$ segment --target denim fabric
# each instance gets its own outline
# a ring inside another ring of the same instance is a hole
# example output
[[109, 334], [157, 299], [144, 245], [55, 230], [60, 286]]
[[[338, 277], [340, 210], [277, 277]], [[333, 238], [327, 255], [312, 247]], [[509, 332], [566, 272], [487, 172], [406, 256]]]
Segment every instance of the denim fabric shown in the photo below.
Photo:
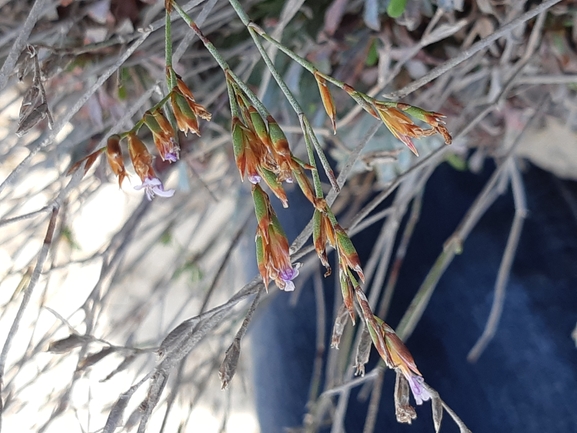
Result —
[[[570, 334], [577, 323], [577, 220], [559, 186], [563, 185], [577, 206], [577, 184], [556, 179], [550, 174], [531, 166], [523, 175], [526, 189], [528, 212], [509, 282], [502, 316], [496, 335], [475, 364], [468, 363], [466, 355], [483, 331], [491, 307], [494, 285], [514, 213], [512, 196], [507, 192], [491, 207], [465, 242], [463, 253], [455, 258], [440, 281], [420, 322], [407, 344], [426, 380], [475, 433], [494, 432], [577, 432], [577, 350]], [[289, 306], [290, 295], [280, 292], [263, 305], [251, 326], [257, 408], [263, 433], [283, 432], [283, 428], [302, 425], [315, 352], [315, 300], [311, 283], [297, 279], [295, 284], [304, 286], [296, 307]], [[480, 175], [456, 171], [442, 164], [427, 183], [421, 217], [408, 250], [387, 322], [395, 326], [448, 238], [488, 179], [491, 169]], [[394, 376], [389, 370], [386, 374], [376, 431], [399, 432], [434, 432], [429, 401], [417, 407], [418, 418], [409, 426], [395, 422], [393, 398]], [[352, 395], [345, 421], [346, 432], [362, 432], [368, 405], [357, 400], [358, 388]], [[311, 216], [299, 213], [300, 203], [291, 203], [292, 214], [285, 216], [283, 222], [291, 240]], [[353, 239], [364, 264], [380, 229], [377, 225]], [[326, 283], [327, 312], [332, 312], [334, 283], [330, 277]], [[448, 433], [459, 430], [446, 413], [440, 431]], [[373, 348], [371, 364], [379, 360]], [[326, 326], [329, 339], [333, 318]]]

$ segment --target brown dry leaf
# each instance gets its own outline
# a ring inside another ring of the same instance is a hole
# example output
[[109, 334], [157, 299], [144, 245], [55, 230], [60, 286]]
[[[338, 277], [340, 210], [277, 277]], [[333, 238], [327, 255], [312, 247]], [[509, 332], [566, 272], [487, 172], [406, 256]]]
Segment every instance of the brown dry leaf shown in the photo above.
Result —
[[112, 347], [106, 347], [100, 351], [89, 355], [81, 360], [78, 365], [77, 371], [81, 371], [93, 365], [103, 359], [103, 358], [116, 351], [116, 349]]
[[19, 114], [19, 121], [22, 122], [32, 111], [38, 104], [40, 97], [40, 88], [36, 86], [31, 86], [24, 96], [22, 102]]
[[361, 338], [358, 345], [357, 350], [355, 361], [355, 376], [364, 376], [365, 372], [365, 364], [368, 363], [369, 358], [372, 345], [371, 344], [371, 337], [369, 331], [365, 325], [362, 332]]
[[396, 379], [394, 393], [395, 411], [397, 422], [402, 423], [411, 424], [413, 419], [416, 419], [417, 415], [415, 409], [409, 404], [409, 383], [403, 374], [397, 371], [396, 372]]
[[17, 137], [21, 137], [24, 135], [38, 123], [45, 118], [48, 114], [48, 107], [45, 102], [29, 110], [25, 110], [24, 116], [20, 121], [16, 133]]
[[88, 337], [76, 334], [73, 334], [61, 340], [53, 341], [49, 346], [48, 351], [54, 353], [60, 354], [68, 352], [73, 349], [80, 346], [89, 341]]
[[237, 368], [240, 354], [240, 339], [235, 338], [225, 353], [225, 357], [219, 369], [219, 377], [221, 380], [221, 388], [224, 389], [226, 388], [234, 376]]
[[443, 411], [442, 402], [438, 394], [439, 393], [431, 393], [432, 397], [432, 414], [434, 426], [436, 433], [440, 431], [441, 424], [443, 415]]
[[344, 331], [345, 326], [349, 318], [349, 314], [346, 307], [343, 303], [338, 311], [337, 316], [335, 320], [331, 341], [331, 348], [338, 349], [340, 343], [341, 337]]

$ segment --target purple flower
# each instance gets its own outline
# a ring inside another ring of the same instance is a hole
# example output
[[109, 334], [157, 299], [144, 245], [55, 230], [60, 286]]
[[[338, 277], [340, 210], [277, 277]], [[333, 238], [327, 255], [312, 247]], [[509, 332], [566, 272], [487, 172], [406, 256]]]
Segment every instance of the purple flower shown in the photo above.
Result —
[[249, 182], [254, 185], [259, 183], [262, 179], [261, 176], [254, 174], [256, 175], [249, 175], [248, 178]]
[[176, 151], [170, 152], [163, 154], [165, 155], [161, 155], [165, 161], [169, 161], [171, 163], [176, 162], [179, 158], [177, 150]]
[[294, 291], [295, 286], [292, 280], [297, 277], [299, 273], [298, 269], [289, 266], [289, 267], [280, 270], [279, 275], [281, 282], [281, 284], [284, 283], [284, 286], [280, 288], [286, 291]]
[[420, 376], [415, 375], [411, 374], [407, 379], [414, 397], [417, 404], [420, 405], [425, 401], [431, 399], [431, 395], [424, 385], [424, 379]]
[[148, 200], [152, 200], [156, 194], [161, 197], [172, 197], [175, 191], [173, 189], [165, 190], [162, 183], [159, 178], [153, 177], [146, 177], [141, 185], [135, 187], [136, 190], [146, 189], [145, 190]]

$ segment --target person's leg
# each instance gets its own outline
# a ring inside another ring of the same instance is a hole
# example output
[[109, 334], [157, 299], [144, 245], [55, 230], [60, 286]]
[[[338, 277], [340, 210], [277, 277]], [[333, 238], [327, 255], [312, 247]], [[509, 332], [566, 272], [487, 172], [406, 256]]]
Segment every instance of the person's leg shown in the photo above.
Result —
[[[501, 320], [496, 335], [475, 364], [467, 363], [466, 356], [484, 329], [493, 298], [493, 288], [514, 212], [511, 194], [500, 197], [481, 220], [464, 244], [463, 254], [456, 257], [440, 281], [423, 317], [407, 344], [425, 378], [474, 432], [504, 431], [513, 432], [577, 431], [577, 351], [570, 335], [577, 319], [577, 220], [559, 191], [558, 182], [549, 174], [532, 167], [524, 176], [529, 210], [509, 282]], [[289, 294], [280, 293], [262, 310], [252, 325], [252, 335], [258, 411], [263, 433], [282, 432], [282, 428], [302, 425], [315, 351], [315, 301], [312, 283], [297, 280], [296, 284], [304, 284], [298, 305], [292, 307], [288, 305]], [[439, 167], [427, 184], [421, 217], [411, 241], [397, 285], [388, 323], [395, 326], [442, 248], [442, 244], [452, 232], [485, 183], [488, 177], [458, 172], [445, 165]], [[418, 419], [410, 426], [396, 424], [393, 401], [394, 373], [387, 371], [378, 419], [378, 430], [388, 426], [392, 431], [433, 432], [429, 402], [417, 407]], [[359, 402], [354, 391], [344, 425], [349, 432], [362, 431], [366, 413], [366, 402]], [[373, 227], [371, 232], [352, 239], [365, 263], [380, 227]], [[327, 311], [332, 312], [333, 283], [331, 279], [326, 285]], [[458, 431], [453, 422], [445, 415], [442, 432]], [[566, 182], [574, 200], [577, 195], [575, 184]], [[301, 220], [295, 222], [300, 229], [305, 223]], [[375, 363], [377, 356], [373, 353], [370, 360]]]

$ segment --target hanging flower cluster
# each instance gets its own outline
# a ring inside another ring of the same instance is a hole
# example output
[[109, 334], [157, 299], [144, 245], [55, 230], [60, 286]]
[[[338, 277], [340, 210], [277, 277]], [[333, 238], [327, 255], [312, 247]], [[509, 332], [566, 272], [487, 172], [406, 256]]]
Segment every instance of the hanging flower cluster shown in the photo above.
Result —
[[253, 184], [259, 184], [262, 180], [282, 203], [284, 208], [289, 206], [285, 191], [282, 186], [282, 182], [292, 183], [296, 180], [304, 195], [315, 205], [317, 200], [310, 181], [305, 173], [305, 169], [312, 169], [312, 167], [301, 161], [292, 154], [286, 136], [274, 118], [270, 115], [266, 115], [266, 122], [261, 115], [230, 77], [226, 77], [229, 88], [231, 110], [233, 114], [231, 128], [234, 153], [236, 164], [242, 180], [246, 178]]
[[[344, 307], [335, 324], [333, 346], [337, 347], [348, 316], [355, 325], [357, 309], [366, 325], [371, 340], [384, 362], [406, 380], [418, 405], [432, 397], [409, 351], [391, 327], [374, 314], [360, 285], [365, 279], [358, 254], [346, 230], [341, 226], [324, 198], [312, 151], [309, 155], [309, 165], [294, 156], [284, 133], [276, 121], [249, 88], [233, 74], [224, 60], [196, 25], [173, 0], [165, 0], [167, 15], [167, 47], [171, 46], [169, 13], [174, 7], [215, 58], [224, 71], [231, 111], [231, 134], [235, 162], [242, 181], [246, 178], [252, 185], [252, 196], [257, 223], [255, 239], [257, 264], [266, 289], [272, 279], [280, 290], [291, 291], [295, 288], [294, 280], [298, 275], [298, 265], [292, 265], [288, 240], [265, 190], [265, 185], [280, 201], [285, 209], [289, 204], [283, 183], [296, 183], [313, 207], [313, 245], [328, 277], [332, 270], [327, 255], [327, 244], [335, 250]], [[200, 134], [199, 119], [210, 120], [212, 115], [194, 99], [194, 95], [172, 68], [172, 50], [166, 48], [166, 74], [170, 90], [167, 96], [146, 113], [132, 130], [108, 138], [106, 147], [99, 149], [74, 165], [71, 172], [82, 166], [86, 172], [100, 154], [106, 152], [107, 160], [120, 185], [127, 176], [120, 141], [126, 138], [129, 156], [135, 172], [143, 183], [135, 188], [143, 189], [149, 201], [156, 196], [171, 197], [175, 191], [171, 189], [166, 190], [152, 167], [153, 156], [137, 134], [142, 125], [149, 129], [160, 158], [171, 163], [179, 161], [180, 155], [177, 132]], [[330, 83], [339, 87], [355, 100], [363, 109], [383, 123], [393, 135], [418, 156], [418, 150], [411, 139], [440, 134], [448, 145], [453, 139], [444, 124], [444, 115], [402, 103], [375, 99], [319, 71], [307, 61], [292, 53], [288, 54], [312, 73], [317, 83], [322, 103], [335, 134], [337, 130], [337, 109], [329, 88]], [[318, 144], [310, 126], [306, 127], [301, 118], [305, 142], [312, 149], [311, 141]], [[278, 43], [252, 22], [248, 28], [273, 43]], [[176, 121], [176, 129], [168, 119], [163, 105], [169, 106]], [[413, 118], [430, 127], [424, 127], [414, 123]], [[331, 181], [332, 172], [329, 168], [327, 172]], [[309, 172], [313, 175], [314, 184], [309, 178]], [[367, 339], [367, 360], [370, 345]]]
[[257, 232], [255, 237], [257, 256], [257, 264], [266, 288], [270, 279], [274, 280], [280, 290], [290, 291], [294, 290], [295, 286], [292, 280], [298, 275], [298, 270], [292, 266], [289, 253], [289, 246], [287, 237], [270, 203], [268, 196], [257, 183], [253, 185], [252, 190], [253, 199], [257, 221]]
[[164, 197], [172, 197], [175, 191], [171, 189], [165, 190], [162, 182], [157, 175], [153, 167], [153, 156], [137, 133], [142, 126], [146, 126], [152, 134], [154, 144], [161, 159], [170, 163], [177, 162], [180, 157], [180, 151], [175, 130], [166, 116], [162, 107], [168, 101], [176, 120], [178, 130], [186, 134], [190, 131], [200, 136], [198, 117], [210, 121], [211, 115], [204, 107], [196, 102], [192, 93], [181, 78], [170, 68], [166, 75], [174, 74], [176, 84], [166, 97], [152, 109], [147, 111], [133, 129], [124, 133], [112, 135], [108, 138], [106, 147], [99, 149], [76, 163], [68, 172], [71, 173], [79, 168], [82, 163], [86, 162], [84, 166], [85, 173], [96, 160], [101, 153], [106, 152], [107, 160], [112, 171], [118, 178], [119, 187], [127, 176], [120, 143], [125, 138], [127, 142], [129, 157], [135, 172], [141, 181], [141, 185], [136, 185], [135, 190], [144, 190], [148, 199], [152, 200], [155, 196]]

